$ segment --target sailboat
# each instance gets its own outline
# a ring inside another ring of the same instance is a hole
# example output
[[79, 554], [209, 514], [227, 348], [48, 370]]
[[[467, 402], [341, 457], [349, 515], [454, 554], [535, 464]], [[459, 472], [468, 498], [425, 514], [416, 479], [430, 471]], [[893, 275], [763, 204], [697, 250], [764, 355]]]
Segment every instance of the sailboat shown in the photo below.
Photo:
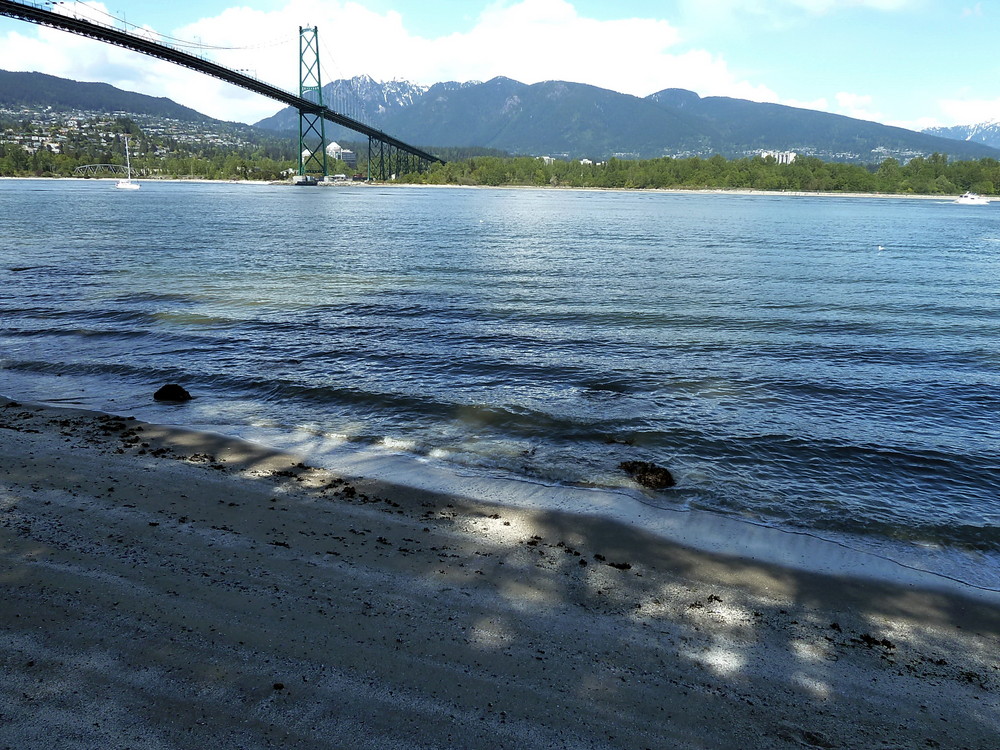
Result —
[[118, 189], [136, 190], [140, 189], [140, 184], [131, 182], [131, 174], [130, 157], [128, 145], [128, 137], [124, 135], [127, 170], [127, 177], [123, 180], [118, 180], [115, 186]]

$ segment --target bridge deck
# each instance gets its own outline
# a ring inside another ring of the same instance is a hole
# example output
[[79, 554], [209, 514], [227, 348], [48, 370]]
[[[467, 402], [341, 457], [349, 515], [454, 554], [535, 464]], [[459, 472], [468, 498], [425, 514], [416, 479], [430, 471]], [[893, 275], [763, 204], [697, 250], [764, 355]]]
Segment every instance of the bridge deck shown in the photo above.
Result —
[[54, 12], [38, 5], [0, 0], [0, 15], [6, 16], [63, 30], [125, 48], [198, 71], [280, 102], [350, 129], [422, 159], [432, 162], [443, 160], [427, 152], [403, 142], [379, 130], [289, 92], [195, 55], [107, 26]]

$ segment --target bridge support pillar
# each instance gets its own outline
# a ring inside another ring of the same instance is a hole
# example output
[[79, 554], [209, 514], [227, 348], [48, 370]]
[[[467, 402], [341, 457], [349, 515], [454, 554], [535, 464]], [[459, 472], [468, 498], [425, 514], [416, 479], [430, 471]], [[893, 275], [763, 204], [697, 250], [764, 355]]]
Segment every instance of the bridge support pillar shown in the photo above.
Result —
[[388, 172], [386, 160], [386, 145], [384, 141], [378, 140], [369, 136], [368, 143], [368, 181], [386, 181]]
[[[319, 175], [322, 179], [328, 175], [325, 128], [325, 120], [321, 115], [299, 109], [299, 175]], [[323, 100], [317, 28], [300, 27], [300, 97], [323, 107]]]
[[423, 165], [419, 158], [381, 140], [369, 136], [368, 149], [368, 180], [386, 181], [395, 179], [406, 173], [420, 171]]

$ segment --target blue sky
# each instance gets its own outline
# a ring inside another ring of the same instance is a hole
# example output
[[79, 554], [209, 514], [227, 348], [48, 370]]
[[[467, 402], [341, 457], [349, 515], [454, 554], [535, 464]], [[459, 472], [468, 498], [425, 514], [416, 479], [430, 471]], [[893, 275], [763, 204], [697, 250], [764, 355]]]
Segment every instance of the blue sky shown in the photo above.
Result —
[[[1000, 35], [1000, 0], [589, 0], [245, 0], [244, 4], [214, 0], [137, 3], [120, 0], [112, 4], [68, 2], [59, 7], [76, 14], [108, 12], [153, 31], [222, 46], [255, 46], [247, 50], [210, 52], [221, 63], [246, 70], [287, 89], [297, 88], [297, 26], [314, 24], [320, 29], [325, 80], [367, 73], [378, 80], [401, 78], [424, 84], [445, 80], [484, 80], [501, 74], [529, 83], [551, 79], [579, 81], [641, 96], [669, 87], [689, 88], [703, 95], [726, 95], [808, 107], [912, 128], [1000, 120], [1000, 60], [993, 51]], [[253, 122], [277, 110], [272, 102], [172, 66], [62, 33], [3, 18], [0, 22], [0, 69], [36, 70], [75, 79], [104, 81], [123, 88], [168, 97], [216, 117]]]

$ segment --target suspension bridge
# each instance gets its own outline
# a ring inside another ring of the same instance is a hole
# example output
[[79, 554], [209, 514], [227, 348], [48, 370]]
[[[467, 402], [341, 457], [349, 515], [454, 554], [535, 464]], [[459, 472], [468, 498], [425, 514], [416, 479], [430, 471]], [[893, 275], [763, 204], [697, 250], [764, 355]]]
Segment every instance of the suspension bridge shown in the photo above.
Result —
[[326, 147], [325, 122], [343, 126], [368, 138], [369, 178], [385, 181], [393, 175], [420, 170], [434, 162], [444, 162], [440, 158], [344, 114], [336, 112], [323, 104], [317, 28], [300, 27], [299, 59], [300, 87], [298, 95], [274, 86], [240, 71], [230, 69], [204, 58], [117, 27], [53, 11], [54, 3], [37, 4], [0, 0], [0, 15], [65, 31], [107, 43], [179, 65], [205, 74], [295, 108], [299, 114], [299, 176], [305, 178], [328, 175]]

